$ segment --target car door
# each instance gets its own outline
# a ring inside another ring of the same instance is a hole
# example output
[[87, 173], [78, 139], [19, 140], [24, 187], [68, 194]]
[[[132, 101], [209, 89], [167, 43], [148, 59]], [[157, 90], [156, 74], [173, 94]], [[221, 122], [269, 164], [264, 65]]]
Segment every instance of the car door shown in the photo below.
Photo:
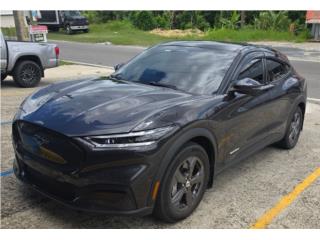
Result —
[[[234, 160], [247, 155], [262, 147], [266, 143], [270, 141], [269, 137], [272, 133], [273, 124], [274, 120], [273, 113], [271, 106], [272, 96], [269, 92], [273, 90], [268, 90], [255, 96], [235, 92], [233, 97], [226, 97], [226, 104], [223, 111], [222, 118], [225, 128], [225, 135], [223, 143], [225, 147], [223, 147], [225, 156], [224, 165]], [[251, 78], [263, 84], [267, 84], [266, 79], [265, 63], [264, 52], [254, 52], [245, 56], [239, 64], [229, 85], [229, 90], [235, 82], [245, 78]]]
[[274, 85], [273, 89], [270, 93], [273, 100], [270, 105], [272, 105], [271, 110], [275, 120], [274, 126], [276, 132], [283, 133], [286, 127], [286, 120], [287, 120], [291, 110], [291, 104], [292, 106], [290, 95], [298, 94], [298, 91], [294, 91], [294, 86], [298, 86], [298, 79], [294, 75], [291, 67], [285, 62], [275, 57], [271, 56], [266, 56], [266, 65], [267, 83]]

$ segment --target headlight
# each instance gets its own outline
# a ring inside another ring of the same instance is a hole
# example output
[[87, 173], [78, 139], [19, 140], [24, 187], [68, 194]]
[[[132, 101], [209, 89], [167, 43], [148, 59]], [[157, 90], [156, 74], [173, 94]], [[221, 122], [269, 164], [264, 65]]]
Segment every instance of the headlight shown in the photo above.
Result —
[[134, 147], [143, 146], [148, 146], [153, 144], [157, 140], [174, 130], [177, 126], [168, 126], [164, 127], [155, 129], [136, 132], [127, 133], [123, 134], [115, 134], [109, 135], [95, 136], [85, 137], [84, 139], [96, 147], [101, 148], [109, 147], [116, 148]]

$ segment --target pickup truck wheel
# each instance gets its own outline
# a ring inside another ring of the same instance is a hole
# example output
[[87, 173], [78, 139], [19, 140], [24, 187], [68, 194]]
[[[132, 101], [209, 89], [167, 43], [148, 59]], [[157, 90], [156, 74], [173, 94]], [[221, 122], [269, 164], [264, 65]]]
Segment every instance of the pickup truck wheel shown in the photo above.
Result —
[[40, 81], [42, 76], [41, 71], [42, 71], [40, 65], [33, 61], [22, 61], [18, 63], [13, 72], [13, 78], [16, 84], [21, 87], [27, 88], [36, 86]]
[[5, 79], [7, 76], [7, 74], [2, 74], [1, 72], [1, 81], [5, 80]]

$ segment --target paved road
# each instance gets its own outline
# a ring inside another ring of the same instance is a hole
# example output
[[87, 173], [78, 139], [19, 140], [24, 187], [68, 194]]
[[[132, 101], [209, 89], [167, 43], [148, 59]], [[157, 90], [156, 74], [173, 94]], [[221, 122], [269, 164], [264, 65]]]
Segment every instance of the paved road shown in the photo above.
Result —
[[[56, 42], [59, 46], [61, 50], [61, 58], [66, 60], [109, 66], [113, 66], [119, 63], [128, 61], [128, 60], [144, 50], [144, 47], [132, 46], [122, 46], [98, 44], [67, 42], [60, 41]], [[320, 61], [305, 61], [305, 59], [315, 59], [315, 55], [318, 55], [320, 60], [320, 52], [307, 52], [307, 54], [300, 49], [284, 47], [277, 48], [285, 53], [290, 57], [293, 58], [292, 63], [299, 73], [308, 79], [308, 97], [320, 99]]]

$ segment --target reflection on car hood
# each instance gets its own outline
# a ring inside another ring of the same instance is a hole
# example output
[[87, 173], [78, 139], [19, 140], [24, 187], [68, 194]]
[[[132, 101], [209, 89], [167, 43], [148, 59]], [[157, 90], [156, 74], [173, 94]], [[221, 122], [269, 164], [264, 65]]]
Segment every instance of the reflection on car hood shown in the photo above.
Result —
[[158, 112], [175, 105], [191, 101], [197, 97], [194, 95], [165, 88], [121, 81], [116, 81], [106, 78], [92, 80], [64, 82], [52, 85], [37, 92], [28, 98], [22, 105], [22, 110], [17, 118], [36, 123], [65, 134], [71, 136], [92, 135], [106, 133], [128, 132], [144, 120]]

